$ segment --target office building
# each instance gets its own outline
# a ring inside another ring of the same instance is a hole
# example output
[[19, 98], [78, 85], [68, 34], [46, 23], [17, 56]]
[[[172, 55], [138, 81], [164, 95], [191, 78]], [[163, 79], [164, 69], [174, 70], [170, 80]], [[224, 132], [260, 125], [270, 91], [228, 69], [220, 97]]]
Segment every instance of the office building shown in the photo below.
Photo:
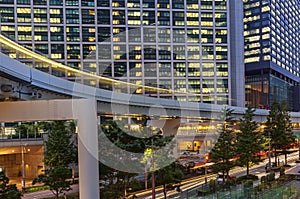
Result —
[[300, 17], [299, 13], [300, 3], [298, 0], [285, 1], [279, 0], [244, 0], [245, 52], [246, 82], [246, 102], [252, 106], [263, 108], [269, 108], [273, 101], [275, 100], [281, 103], [286, 102], [291, 110], [299, 111], [299, 69], [300, 65], [299, 58], [299, 37], [300, 30], [299, 21]]
[[[163, 98], [170, 98], [178, 100], [244, 106], [245, 101], [244, 88], [243, 39], [243, 24], [242, 17], [243, 5], [242, 1], [210, 0], [95, 0], [32, 0], [0, 0], [1, 33], [32, 49], [40, 52], [58, 61], [75, 68], [137, 84], [173, 89], [177, 94], [163, 94], [157, 93], [156, 96]], [[35, 67], [47, 72], [51, 72], [51, 68], [34, 63]], [[94, 86], [101, 87], [96, 80], [85, 80], [84, 83]], [[56, 74], [71, 80], [75, 78], [71, 73]]]

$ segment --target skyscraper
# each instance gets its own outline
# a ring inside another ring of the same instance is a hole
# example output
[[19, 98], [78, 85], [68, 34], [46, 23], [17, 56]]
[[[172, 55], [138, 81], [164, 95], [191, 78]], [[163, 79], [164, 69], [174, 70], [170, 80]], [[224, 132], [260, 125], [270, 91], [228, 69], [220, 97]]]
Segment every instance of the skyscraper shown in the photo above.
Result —
[[[243, 54], [242, 1], [210, 0], [95, 0], [48, 0], [16, 0], [0, 0], [1, 32], [30, 48], [38, 51], [52, 58], [75, 68], [137, 84], [173, 89], [177, 94], [156, 94], [162, 98], [171, 98], [184, 101], [192, 101], [216, 104], [244, 105], [244, 73]], [[32, 63], [35, 67], [47, 72], [51, 72], [50, 68], [42, 66], [37, 63]], [[98, 87], [99, 83], [93, 80], [87, 80], [83, 83]], [[65, 73], [60, 75], [71, 80], [75, 78], [72, 74]]]
[[286, 1], [280, 0], [244, 0], [245, 50], [246, 82], [246, 99], [247, 103], [253, 106], [263, 108], [269, 108], [273, 101], [283, 102], [287, 102], [290, 108], [294, 110], [299, 110], [299, 69], [300, 65], [299, 58], [299, 38], [300, 40], [299, 14], [300, 2], [297, 0]]

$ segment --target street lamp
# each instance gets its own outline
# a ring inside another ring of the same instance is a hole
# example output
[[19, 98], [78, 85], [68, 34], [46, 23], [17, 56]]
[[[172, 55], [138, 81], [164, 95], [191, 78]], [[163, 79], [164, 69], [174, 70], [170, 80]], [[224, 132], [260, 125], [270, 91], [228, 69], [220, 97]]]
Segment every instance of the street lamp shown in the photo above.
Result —
[[207, 184], [207, 168], [208, 160], [209, 158], [207, 153], [205, 156], [205, 184]]
[[155, 199], [155, 177], [154, 164], [154, 160], [153, 151], [154, 153], [153, 146], [153, 137], [151, 140], [152, 149], [151, 158], [151, 164], [153, 171], [152, 170], [152, 175], [151, 179], [152, 177], [151, 181], [152, 179], [152, 199]]
[[269, 167], [271, 167], [271, 153], [270, 155], [271, 147], [271, 139], [270, 130], [268, 133], [269, 142], [267, 143], [269, 144], [268, 155], [269, 163]]
[[21, 164], [22, 168], [22, 191], [25, 191], [25, 184], [26, 186], [25, 177], [25, 165], [24, 156], [24, 152], [25, 146], [29, 145], [26, 143], [24, 144], [22, 144], [21, 147], [21, 152], [22, 166]]

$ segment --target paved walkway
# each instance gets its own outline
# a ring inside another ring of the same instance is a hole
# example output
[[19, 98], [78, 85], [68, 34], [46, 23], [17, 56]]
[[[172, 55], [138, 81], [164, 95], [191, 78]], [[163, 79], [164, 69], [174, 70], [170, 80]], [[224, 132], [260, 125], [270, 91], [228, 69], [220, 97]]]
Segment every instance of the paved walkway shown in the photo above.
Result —
[[296, 174], [300, 175], [300, 163], [294, 163], [297, 164], [293, 167], [289, 169], [287, 169], [285, 173], [288, 174]]
[[[24, 199], [39, 199], [51, 197], [54, 197], [54, 194], [49, 190], [44, 190], [42, 191], [41, 191], [30, 193], [23, 194], [25, 195], [21, 198]], [[77, 184], [71, 186], [72, 190], [71, 190], [65, 193], [67, 194], [79, 192], [79, 185]], [[60, 196], [64, 195], [62, 194], [64, 193], [60, 194]]]

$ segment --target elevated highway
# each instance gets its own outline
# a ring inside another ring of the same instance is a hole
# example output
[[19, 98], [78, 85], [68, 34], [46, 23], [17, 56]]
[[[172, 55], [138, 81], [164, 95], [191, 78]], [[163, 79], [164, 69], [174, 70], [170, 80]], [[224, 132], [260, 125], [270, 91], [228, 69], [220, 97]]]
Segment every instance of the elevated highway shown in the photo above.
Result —
[[[69, 81], [65, 78], [58, 77], [29, 66], [0, 52], [0, 73], [1, 77], [0, 81], [1, 85], [6, 84], [12, 85], [13, 92], [8, 92], [8, 95], [15, 98], [19, 97], [26, 100], [31, 99], [37, 100], [36, 93], [41, 95], [41, 99], [95, 98], [98, 103], [98, 113], [128, 114], [126, 115], [136, 114], [142, 114], [166, 118], [176, 116], [186, 118], [210, 118], [217, 119], [220, 112], [224, 107], [222, 105], [198, 103], [173, 100], [168, 99], [151, 97], [129, 93], [123, 93], [94, 87], [83, 84], [79, 82]], [[173, 92], [168, 90], [148, 87], [143, 87], [139, 85], [133, 85], [120, 81], [113, 80], [109, 81], [104, 77], [104, 82], [112, 87], [117, 84], [118, 86], [122, 85], [126, 88], [132, 86], [136, 89], [141, 87], [146, 90], [149, 89], [166, 92]], [[81, 79], [84, 75], [88, 76], [90, 75], [94, 78], [102, 79], [102, 77], [91, 74], [62, 65], [62, 70], [70, 70], [77, 73], [77, 76]], [[255, 120], [259, 122], [264, 122], [268, 114], [268, 110], [257, 109], [255, 113]], [[243, 115], [245, 109], [242, 107], [229, 107], [234, 109], [233, 115], [238, 119]], [[291, 122], [300, 123], [300, 113], [296, 112], [291, 112]], [[52, 60], [48, 60], [60, 65]], [[2, 95], [6, 94], [2, 90]], [[28, 93], [32, 93], [28, 98]], [[3, 36], [0, 38], [0, 42]], [[34, 52], [28, 52], [34, 54]]]

